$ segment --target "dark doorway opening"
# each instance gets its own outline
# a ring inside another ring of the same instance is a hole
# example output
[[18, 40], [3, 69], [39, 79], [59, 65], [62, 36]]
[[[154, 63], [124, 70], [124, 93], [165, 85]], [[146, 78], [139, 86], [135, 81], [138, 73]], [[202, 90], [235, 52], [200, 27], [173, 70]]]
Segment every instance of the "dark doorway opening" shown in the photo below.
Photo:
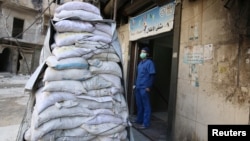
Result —
[[24, 26], [24, 20], [16, 18], [13, 19], [13, 24], [12, 37], [19, 38], [17, 39], [22, 39], [23, 38], [23, 34], [22, 34]]
[[11, 62], [10, 57], [10, 49], [6, 48], [1, 52], [3, 53], [0, 53], [0, 72], [9, 72], [10, 70], [10, 66]]
[[[149, 58], [152, 59], [155, 64], [156, 72], [155, 82], [154, 83], [153, 88], [150, 94], [151, 103], [152, 111], [151, 124], [149, 129], [139, 131], [152, 140], [166, 139], [167, 121], [168, 107], [170, 91], [171, 82], [171, 72], [173, 44], [173, 36], [172, 31], [168, 33], [164, 34], [145, 39], [139, 40], [131, 47], [131, 54], [135, 55], [131, 58], [130, 67], [128, 77], [128, 82], [133, 82], [127, 85], [131, 87], [133, 83], [134, 84], [136, 77], [137, 65], [140, 61], [139, 56], [140, 49], [146, 46], [148, 46], [151, 50]], [[130, 96], [129, 106], [131, 114], [131, 120], [136, 117], [135, 94], [132, 88], [128, 88], [129, 98]]]

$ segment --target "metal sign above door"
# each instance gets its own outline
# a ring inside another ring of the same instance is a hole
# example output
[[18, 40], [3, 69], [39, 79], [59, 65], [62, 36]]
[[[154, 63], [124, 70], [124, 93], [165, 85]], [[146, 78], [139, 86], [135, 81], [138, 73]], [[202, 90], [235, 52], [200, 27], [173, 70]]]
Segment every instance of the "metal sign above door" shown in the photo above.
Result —
[[129, 37], [130, 41], [132, 41], [143, 38], [143, 37], [147, 37], [159, 34], [165, 32], [167, 32], [173, 29], [174, 14], [175, 8], [175, 2], [171, 2], [171, 3], [158, 7], [160, 6], [158, 6], [143, 13], [135, 17], [131, 17], [129, 21]]

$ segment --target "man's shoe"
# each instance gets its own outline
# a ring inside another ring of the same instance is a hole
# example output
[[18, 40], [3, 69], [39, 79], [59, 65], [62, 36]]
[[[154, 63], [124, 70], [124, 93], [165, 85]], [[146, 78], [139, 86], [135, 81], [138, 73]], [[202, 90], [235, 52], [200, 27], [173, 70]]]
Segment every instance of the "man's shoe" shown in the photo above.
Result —
[[147, 129], [149, 127], [147, 127], [143, 125], [142, 125], [137, 128], [139, 129]]

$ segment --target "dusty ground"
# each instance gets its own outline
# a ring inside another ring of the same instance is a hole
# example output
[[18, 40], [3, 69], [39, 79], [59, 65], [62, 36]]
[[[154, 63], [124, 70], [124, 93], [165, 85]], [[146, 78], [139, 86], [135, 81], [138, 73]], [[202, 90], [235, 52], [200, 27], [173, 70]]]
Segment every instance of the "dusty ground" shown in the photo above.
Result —
[[26, 105], [29, 97], [28, 93], [24, 92], [24, 87], [26, 83], [30, 76], [26, 75], [13, 75], [6, 73], [0, 73], [0, 125], [0, 141], [15, 141], [19, 127], [20, 124], [22, 120], [24, 113], [26, 109]]

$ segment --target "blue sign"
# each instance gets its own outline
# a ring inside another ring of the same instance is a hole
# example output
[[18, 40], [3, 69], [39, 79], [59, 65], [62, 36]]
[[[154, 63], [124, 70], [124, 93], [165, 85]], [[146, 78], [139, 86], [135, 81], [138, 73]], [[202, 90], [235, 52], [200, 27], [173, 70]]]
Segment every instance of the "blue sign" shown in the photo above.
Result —
[[160, 33], [167, 32], [173, 29], [174, 14], [175, 8], [175, 2], [171, 2], [171, 3], [164, 5], [160, 7], [156, 7], [139, 15], [135, 17], [130, 18], [129, 25], [129, 31], [130, 39], [131, 41], [139, 39], [144, 37], [148, 37], [154, 35], [156, 35]]

